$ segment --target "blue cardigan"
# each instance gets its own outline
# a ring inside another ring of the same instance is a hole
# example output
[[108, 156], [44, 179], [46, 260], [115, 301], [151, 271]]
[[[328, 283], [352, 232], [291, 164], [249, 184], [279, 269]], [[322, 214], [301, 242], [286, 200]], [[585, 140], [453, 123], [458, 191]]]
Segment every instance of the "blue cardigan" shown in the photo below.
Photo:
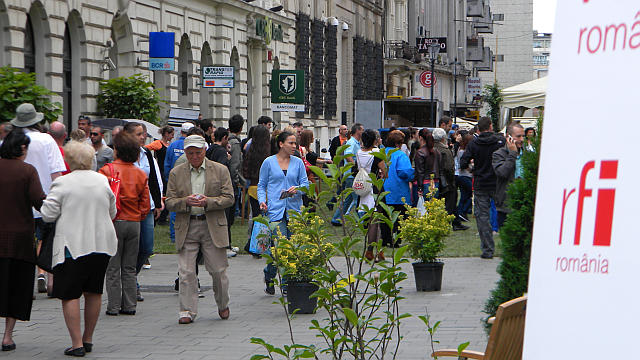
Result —
[[[386, 196], [385, 203], [388, 204], [411, 204], [411, 197], [409, 187], [409, 182], [413, 180], [415, 172], [407, 155], [403, 151], [397, 150], [391, 156], [391, 163], [388, 170], [388, 176], [384, 183], [384, 190], [391, 192]], [[387, 154], [394, 148], [388, 147], [385, 150]]]
[[299, 212], [302, 206], [302, 192], [299, 190], [295, 196], [280, 200], [281, 191], [289, 188], [293, 186], [300, 188], [308, 187], [309, 184], [304, 164], [300, 158], [293, 156], [290, 157], [290, 161], [286, 177], [278, 162], [276, 155], [272, 155], [264, 160], [260, 169], [259, 181], [257, 187], [258, 202], [262, 203], [266, 201], [268, 209], [267, 214], [270, 221], [279, 221], [285, 216], [285, 211], [292, 210]]

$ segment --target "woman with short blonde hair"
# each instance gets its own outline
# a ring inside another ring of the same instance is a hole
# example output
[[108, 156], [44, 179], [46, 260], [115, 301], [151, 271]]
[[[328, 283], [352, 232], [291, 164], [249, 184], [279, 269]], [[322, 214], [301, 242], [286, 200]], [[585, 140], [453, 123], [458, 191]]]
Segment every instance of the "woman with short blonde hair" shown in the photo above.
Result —
[[[64, 148], [64, 157], [69, 166], [71, 172], [54, 180], [49, 193], [42, 206], [41, 213], [45, 222], [56, 222], [53, 244], [52, 270], [54, 277], [53, 296], [62, 300], [63, 315], [73, 344], [64, 351], [65, 355], [80, 356], [92, 351], [93, 334], [99, 315], [105, 274], [110, 257], [116, 254], [117, 246], [116, 234], [112, 220], [116, 215], [116, 199], [105, 177], [91, 170], [95, 151], [85, 142], [71, 141]], [[81, 328], [80, 301], [81, 296], [85, 297], [84, 312], [84, 333]]]
[[93, 162], [95, 156], [95, 152], [93, 148], [89, 145], [87, 143], [75, 141], [69, 141], [64, 147], [64, 158], [67, 163], [69, 167], [70, 171], [81, 170], [91, 170]]

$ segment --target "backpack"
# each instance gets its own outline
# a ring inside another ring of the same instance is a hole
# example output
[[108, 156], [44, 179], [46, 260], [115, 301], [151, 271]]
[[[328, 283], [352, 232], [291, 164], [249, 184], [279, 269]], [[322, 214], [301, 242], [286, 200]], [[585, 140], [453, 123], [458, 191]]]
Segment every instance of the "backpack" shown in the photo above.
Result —
[[[370, 180], [369, 173], [366, 169], [366, 166], [362, 166], [358, 165], [359, 170], [354, 179], [352, 187], [355, 193], [360, 196], [365, 196], [372, 192], [372, 184]], [[359, 158], [357, 158], [357, 163], [360, 164]], [[373, 161], [373, 158], [370, 160]], [[368, 165], [371, 166], [371, 164]]]

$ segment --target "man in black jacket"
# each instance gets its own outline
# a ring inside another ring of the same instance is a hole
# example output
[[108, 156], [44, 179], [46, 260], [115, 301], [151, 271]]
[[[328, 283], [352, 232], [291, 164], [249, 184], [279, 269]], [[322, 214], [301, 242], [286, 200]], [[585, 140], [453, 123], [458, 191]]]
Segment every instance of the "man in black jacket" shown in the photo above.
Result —
[[481, 240], [481, 247], [482, 253], [481, 258], [489, 259], [493, 258], [494, 248], [493, 234], [490, 222], [490, 201], [495, 198], [496, 182], [496, 176], [492, 164], [492, 157], [494, 152], [505, 144], [504, 138], [494, 133], [492, 126], [491, 119], [487, 117], [482, 117], [478, 122], [479, 135], [469, 143], [460, 161], [460, 169], [467, 169], [473, 159], [473, 169], [472, 169], [474, 189], [474, 197], [476, 222]]
[[493, 153], [492, 160], [492, 165], [497, 178], [496, 185], [495, 203], [498, 215], [498, 226], [502, 227], [507, 215], [511, 210], [507, 203], [507, 187], [514, 179], [522, 176], [522, 169], [521, 158], [525, 132], [523, 127], [518, 123], [512, 123], [507, 128], [507, 132], [506, 145]]
[[340, 125], [339, 130], [339, 134], [331, 140], [329, 151], [332, 160], [335, 156], [338, 148], [342, 145], [344, 145], [348, 139], [348, 129], [346, 125]]

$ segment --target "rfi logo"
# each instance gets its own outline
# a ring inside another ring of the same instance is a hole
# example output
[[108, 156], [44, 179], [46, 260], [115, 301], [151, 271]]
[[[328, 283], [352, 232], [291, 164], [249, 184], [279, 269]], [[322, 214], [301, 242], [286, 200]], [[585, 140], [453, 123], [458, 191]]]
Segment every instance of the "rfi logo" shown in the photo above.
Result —
[[[595, 222], [593, 246], [611, 246], [612, 225], [616, 192], [615, 188], [598, 188], [595, 216]], [[582, 228], [583, 213], [585, 200], [592, 197], [593, 189], [586, 187], [586, 179], [589, 172], [595, 168], [596, 161], [589, 161], [584, 165], [580, 176], [580, 180], [577, 197], [577, 205], [575, 226], [574, 245], [580, 245]], [[613, 180], [617, 179], [618, 167], [618, 160], [601, 160], [600, 165], [599, 180]], [[559, 240], [559, 244], [562, 244], [563, 229], [566, 206], [567, 202], [576, 189], [574, 188], [568, 191], [564, 188], [563, 196]]]

